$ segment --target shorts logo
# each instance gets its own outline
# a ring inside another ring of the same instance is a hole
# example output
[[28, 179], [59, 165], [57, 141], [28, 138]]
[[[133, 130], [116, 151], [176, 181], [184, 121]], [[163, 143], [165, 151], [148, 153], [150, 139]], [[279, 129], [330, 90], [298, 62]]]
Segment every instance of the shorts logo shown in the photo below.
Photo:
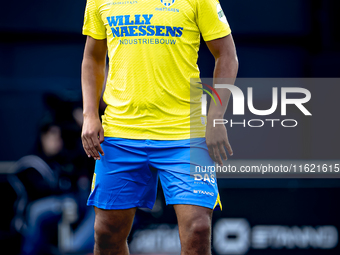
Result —
[[162, 4], [166, 7], [170, 7], [173, 3], [174, 5], [175, 0], [160, 0]]
[[215, 177], [212, 173], [210, 176], [207, 174], [199, 174], [195, 173], [197, 174], [192, 174], [194, 175], [194, 179], [195, 181], [204, 182], [208, 182], [212, 184], [216, 184]]
[[214, 196], [214, 193], [213, 192], [209, 192], [200, 190], [194, 190], [194, 193], [198, 194], [196, 193], [200, 194], [212, 196]]

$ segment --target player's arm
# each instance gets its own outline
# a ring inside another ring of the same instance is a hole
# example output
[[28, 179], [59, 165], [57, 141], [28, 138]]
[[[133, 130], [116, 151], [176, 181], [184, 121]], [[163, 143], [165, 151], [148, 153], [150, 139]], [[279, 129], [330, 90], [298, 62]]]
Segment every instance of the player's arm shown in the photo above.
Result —
[[[226, 127], [223, 125], [217, 125], [213, 128], [213, 119], [223, 119], [228, 103], [230, 96], [230, 91], [226, 89], [216, 89], [217, 93], [219, 94], [222, 101], [222, 105], [218, 104], [216, 105], [211, 102], [207, 118], [206, 135], [206, 141], [211, 158], [220, 165], [223, 165], [221, 157], [226, 160], [227, 156], [225, 149], [226, 147], [229, 154], [232, 156], [233, 152], [228, 139]], [[227, 36], [219, 39], [205, 42], [215, 59], [214, 80], [214, 84], [218, 83], [221, 84], [234, 84], [238, 69], [238, 61], [234, 43], [231, 33]]]
[[104, 81], [107, 49], [106, 39], [102, 40], [97, 40], [87, 35], [87, 39], [84, 52], [82, 66], [82, 76], [81, 74], [82, 82], [83, 108], [83, 114], [84, 118], [82, 132], [82, 141], [84, 149], [88, 156], [96, 159], [100, 159], [99, 153], [104, 156], [104, 153], [100, 145], [104, 140], [104, 131], [99, 116], [99, 104]]

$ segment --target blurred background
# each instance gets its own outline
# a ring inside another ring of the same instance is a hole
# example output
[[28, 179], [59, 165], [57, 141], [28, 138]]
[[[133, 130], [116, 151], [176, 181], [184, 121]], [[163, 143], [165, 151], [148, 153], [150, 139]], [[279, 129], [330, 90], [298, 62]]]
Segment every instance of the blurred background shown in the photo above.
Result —
[[[82, 56], [86, 38], [81, 33], [86, 0], [32, 1], [3, 1], [0, 19], [0, 130], [1, 136], [0, 171], [1, 212], [0, 223], [0, 245], [7, 254], [92, 254], [94, 213], [86, 204], [93, 172], [94, 161], [86, 157], [81, 146], [80, 136], [82, 121], [82, 108], [80, 75]], [[339, 254], [338, 233], [340, 226], [338, 199], [340, 195], [340, 179], [219, 179], [220, 192], [224, 211], [214, 213], [213, 226], [213, 254]], [[335, 0], [245, 0], [239, 1], [221, 0], [221, 4], [230, 24], [237, 49], [240, 65], [238, 77], [245, 78], [263, 77], [280, 78], [322, 78], [339, 77], [340, 67], [340, 2]], [[311, 95], [319, 96], [312, 107], [316, 109], [323, 106], [332, 107], [323, 123], [308, 121], [294, 133], [281, 135], [277, 129], [233, 129], [229, 131], [229, 137], [235, 153], [234, 159], [339, 159], [339, 123], [337, 103], [340, 89], [335, 85], [319, 92], [315, 87]], [[153, 211], [138, 210], [129, 240], [132, 254], [178, 254], [180, 249], [175, 215], [172, 207], [165, 207], [163, 196], [160, 192]], [[198, 62], [202, 77], [211, 77], [215, 61], [202, 41]], [[271, 95], [260, 89], [254, 94], [260, 97], [259, 105], [271, 102]]]

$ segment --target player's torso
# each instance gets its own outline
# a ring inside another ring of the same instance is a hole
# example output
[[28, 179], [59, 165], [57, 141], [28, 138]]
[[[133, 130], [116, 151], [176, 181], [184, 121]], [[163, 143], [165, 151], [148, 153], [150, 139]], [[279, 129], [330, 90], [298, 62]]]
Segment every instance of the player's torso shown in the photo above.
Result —
[[166, 115], [169, 110], [177, 112], [179, 107], [183, 108], [184, 102], [187, 108], [182, 111], [188, 111], [190, 96], [190, 78], [196, 78], [199, 74], [197, 66], [197, 52], [199, 47], [200, 35], [196, 20], [195, 4], [194, 0], [143, 0], [121, 1], [97, 0], [98, 13], [106, 28], [110, 62], [110, 70], [108, 78], [107, 90], [104, 95], [104, 99], [112, 106], [107, 110], [113, 112], [130, 113], [131, 115], [146, 114], [143, 109], [149, 109], [147, 113], [151, 111]]

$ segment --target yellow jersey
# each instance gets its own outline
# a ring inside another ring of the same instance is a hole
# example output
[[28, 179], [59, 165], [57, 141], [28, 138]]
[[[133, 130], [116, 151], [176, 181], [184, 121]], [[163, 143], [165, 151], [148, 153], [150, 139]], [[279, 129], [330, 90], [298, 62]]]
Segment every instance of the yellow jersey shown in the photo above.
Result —
[[218, 1], [214, 0], [133, 0], [129, 1], [121, 0], [87, 0], [83, 30], [83, 34], [98, 40], [107, 39], [109, 62], [109, 70], [106, 87], [103, 98], [107, 106], [103, 118], [104, 136], [135, 139], [174, 140], [205, 136], [205, 124], [201, 110], [201, 100], [202, 90], [198, 89], [199, 71], [197, 61], [201, 33], [204, 40], [208, 41], [224, 37], [231, 33], [230, 27]]

